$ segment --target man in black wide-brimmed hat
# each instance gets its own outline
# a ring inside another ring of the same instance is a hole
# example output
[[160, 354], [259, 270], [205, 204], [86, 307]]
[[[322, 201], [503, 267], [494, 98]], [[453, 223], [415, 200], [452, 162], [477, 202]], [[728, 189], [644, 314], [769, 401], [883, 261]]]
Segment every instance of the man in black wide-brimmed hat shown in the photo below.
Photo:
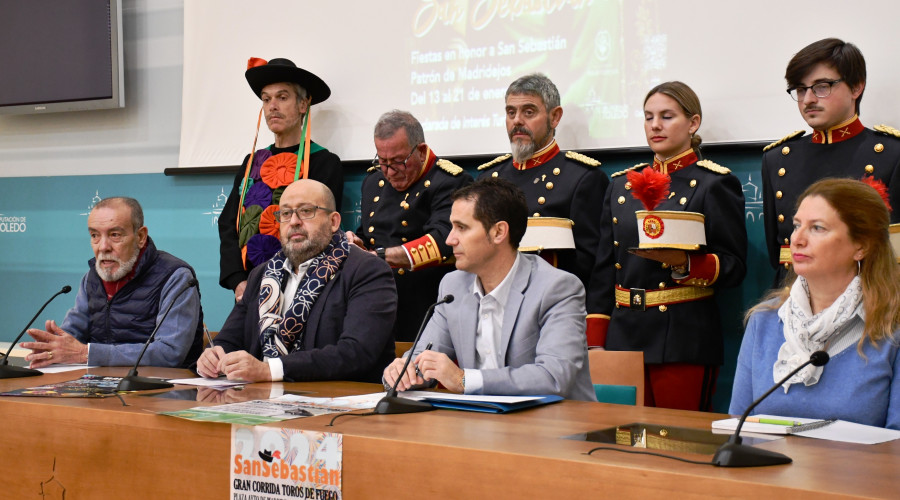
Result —
[[218, 220], [220, 239], [220, 286], [235, 291], [235, 300], [241, 300], [250, 269], [266, 261], [280, 249], [278, 237], [278, 221], [272, 216], [284, 187], [299, 178], [314, 179], [326, 185], [334, 194], [339, 212], [343, 188], [343, 175], [339, 156], [310, 140], [309, 110], [312, 105], [325, 101], [330, 95], [330, 89], [322, 79], [310, 72], [298, 67], [288, 59], [278, 58], [267, 61], [251, 57], [245, 76], [252, 90], [262, 101], [261, 115], [265, 116], [266, 124], [275, 136], [275, 143], [266, 148], [254, 151], [245, 158], [236, 174], [233, 188]]

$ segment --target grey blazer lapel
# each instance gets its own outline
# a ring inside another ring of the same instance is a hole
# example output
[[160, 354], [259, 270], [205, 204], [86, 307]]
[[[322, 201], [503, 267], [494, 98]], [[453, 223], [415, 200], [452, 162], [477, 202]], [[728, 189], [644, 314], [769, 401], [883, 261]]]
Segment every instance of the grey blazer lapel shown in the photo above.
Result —
[[477, 328], [479, 305], [475, 298], [473, 291], [475, 275], [471, 273], [464, 282], [466, 286], [456, 295], [460, 305], [456, 307], [456, 320], [459, 328], [450, 328], [451, 335], [457, 335], [452, 340], [456, 350], [457, 361], [460, 366], [476, 367], [476, 351], [475, 340]]
[[511, 284], [504, 311], [500, 345], [500, 358], [504, 360], [508, 361], [507, 357], [512, 335], [524, 298], [524, 294], [528, 287], [533, 269], [533, 262], [524, 255], [521, 255], [518, 268]]

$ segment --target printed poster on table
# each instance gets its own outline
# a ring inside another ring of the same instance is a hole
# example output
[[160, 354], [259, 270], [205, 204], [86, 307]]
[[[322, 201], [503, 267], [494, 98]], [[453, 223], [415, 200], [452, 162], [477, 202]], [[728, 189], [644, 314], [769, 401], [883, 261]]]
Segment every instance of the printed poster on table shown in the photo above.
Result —
[[342, 435], [337, 433], [326, 433], [284, 428], [257, 426], [253, 427], [234, 425], [232, 431], [230, 471], [232, 500], [288, 500], [301, 499], [334, 500], [341, 499], [342, 448]]

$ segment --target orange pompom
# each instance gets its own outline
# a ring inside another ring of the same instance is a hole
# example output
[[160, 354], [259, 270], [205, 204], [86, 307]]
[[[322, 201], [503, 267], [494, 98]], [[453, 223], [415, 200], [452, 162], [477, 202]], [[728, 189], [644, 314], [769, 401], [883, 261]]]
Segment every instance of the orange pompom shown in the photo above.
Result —
[[640, 172], [633, 170], [629, 170], [626, 174], [627, 181], [631, 184], [632, 196], [643, 204], [646, 210], [654, 210], [668, 196], [671, 178], [669, 176], [658, 171], [651, 167], [646, 167]]
[[270, 205], [261, 213], [259, 221], [259, 233], [269, 235], [276, 237], [279, 237], [280, 231], [280, 222], [273, 213], [279, 209], [279, 205]]
[[267, 61], [264, 59], [253, 57], [252, 57], [248, 59], [247, 68], [248, 69], [254, 68], [255, 67], [262, 66], [267, 64]]
[[268, 158], [262, 165], [260, 169], [260, 176], [263, 182], [274, 190], [279, 187], [288, 185], [294, 181], [295, 173], [297, 166], [297, 155], [293, 153], [281, 153]]

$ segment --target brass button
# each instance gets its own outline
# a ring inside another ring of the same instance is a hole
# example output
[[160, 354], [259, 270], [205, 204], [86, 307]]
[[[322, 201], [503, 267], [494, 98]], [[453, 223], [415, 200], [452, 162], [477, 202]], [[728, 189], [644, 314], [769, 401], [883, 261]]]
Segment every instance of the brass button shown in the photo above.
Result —
[[665, 288], [665, 284], [664, 282], [660, 282], [658, 286], [659, 289], [663, 289]]
[[666, 429], [662, 429], [659, 431], [659, 435], [662, 437], [666, 437], [668, 434], [668, 430]]
[[674, 198], [676, 196], [675, 192], [670, 192], [669, 196], [667, 197], [670, 199]]
[[369, 213], [369, 217], [373, 217], [375, 213], [374, 211], [373, 211]]
[[660, 305], [659, 307], [659, 311], [662, 312], [666, 312], [667, 310], [667, 306], [665, 305]]
[[403, 227], [407, 227], [408, 226], [408, 222], [404, 220], [400, 222]]
[[619, 242], [618, 241], [614, 241], [614, 246], [617, 247], [619, 246]]
[[540, 217], [540, 213], [539, 212], [535, 212], [533, 215], [533, 217]]
[[632, 186], [631, 182], [627, 182], [624, 184], [624, 188], [627, 190], [629, 190], [633, 187]]
[[780, 223], [784, 222], [785, 218], [783, 214], [779, 214], [777, 218], [779, 223]]
[[780, 168], [778, 171], [778, 176], [782, 177], [786, 174], [786, 170], [784, 168]]
[[424, 187], [426, 188], [430, 187], [431, 183], [430, 180], [426, 180], [424, 183]]
[[555, 185], [551, 182], [547, 182], [546, 185], [546, 189], [548, 190], [552, 190], [554, 186]]
[[379, 196], [375, 196], [373, 200], [373, 201], [377, 203], [380, 199], [380, 197]]
[[661, 266], [664, 269], [668, 269], [669, 267], [669, 265], [667, 263], [663, 262], [662, 261]]
[[870, 164], [868, 165], [866, 165], [865, 169], [866, 173], [872, 174], [874, 171], [874, 166]]
[[404, 275], [405, 273], [405, 269], [402, 269], [402, 268], [398, 270], [398, 274], [400, 275]]
[[408, 210], [410, 207], [410, 205], [406, 202], [405, 201], [401, 203], [401, 207], [405, 210]]
[[694, 179], [692, 179], [689, 184], [691, 188], [692, 188], [696, 187], [697, 183], [698, 182]]
[[537, 201], [538, 203], [538, 204], [542, 205], [545, 204], [546, 201], [544, 197], [539, 197]]
[[554, 176], [555, 175], [559, 175], [560, 173], [560, 169], [558, 168], [554, 168], [552, 172]]
[[777, 191], [775, 195], [777, 199], [782, 199], [783, 195], [783, 192], [779, 190], [780, 191]]
[[618, 222], [617, 217], [613, 217], [613, 224], [617, 224]]
[[369, 226], [368, 231], [369, 233], [374, 232], [374, 228], [373, 226]]
[[884, 149], [884, 148], [883, 144], [879, 143], [874, 146], [874, 151], [877, 153], [881, 153]]
[[405, 243], [408, 241], [406, 237], [402, 237], [401, 240], [404, 244]]
[[385, 183], [384, 180], [379, 180], [378, 186], [381, 187], [383, 187]]
[[370, 239], [370, 244], [374, 245], [375, 243], [375, 239], [373, 238]]
[[497, 178], [499, 176], [498, 172], [493, 172], [492, 175], [493, 178]]
[[622, 267], [620, 263], [615, 263], [615, 268], [618, 270], [622, 269]]
[[619, 202], [617, 203], [621, 205], [625, 203], [625, 201], [626, 201], [624, 196], [619, 196], [617, 201]]
[[790, 152], [790, 147], [786, 146], [784, 146], [781, 151], [783, 155], [788, 155]]
[[433, 244], [429, 241], [428, 240], [425, 244], [426, 247], [431, 247], [432, 245]]
[[681, 197], [683, 198], [680, 198], [679, 202], [681, 205], [685, 205], [687, 200], [686, 197]]
[[785, 238], [784, 240], [784, 244], [787, 245], [791, 244], [790, 243], [788, 238]]

